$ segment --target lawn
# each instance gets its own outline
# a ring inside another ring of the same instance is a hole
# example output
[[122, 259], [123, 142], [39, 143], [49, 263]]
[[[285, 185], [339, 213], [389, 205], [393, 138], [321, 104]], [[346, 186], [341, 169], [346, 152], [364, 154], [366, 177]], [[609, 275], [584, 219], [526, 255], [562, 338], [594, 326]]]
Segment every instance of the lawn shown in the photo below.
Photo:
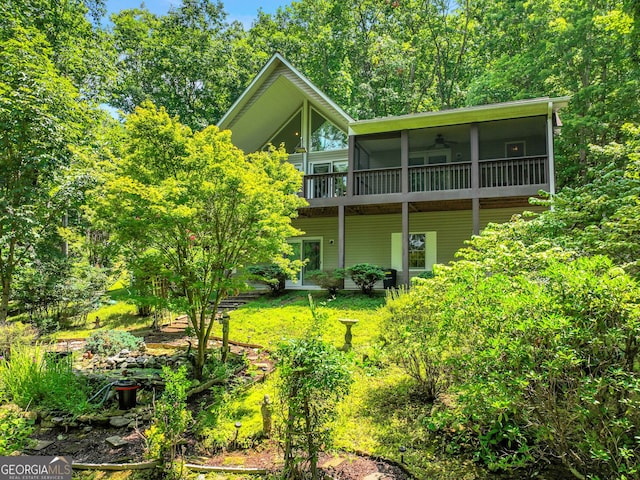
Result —
[[[418, 478], [451, 479], [472, 479], [485, 478], [486, 474], [472, 463], [442, 453], [446, 446], [438, 445], [426, 426], [431, 407], [416, 396], [411, 380], [402, 371], [388, 363], [380, 331], [385, 295], [380, 291], [370, 298], [358, 292], [342, 292], [333, 298], [323, 291], [313, 291], [311, 295], [321, 319], [321, 331], [325, 340], [338, 347], [344, 344], [345, 327], [339, 319], [355, 319], [359, 321], [352, 327], [352, 351], [348, 353], [352, 361], [353, 382], [350, 394], [343, 400], [335, 413], [334, 432], [334, 449], [365, 454], [401, 462]], [[241, 422], [237, 443], [242, 447], [254, 446], [262, 431], [260, 407], [266, 394], [273, 400], [274, 420], [278, 418], [277, 371], [264, 381], [247, 388], [226, 391], [221, 388], [210, 395], [204, 396], [194, 415], [196, 421], [195, 432], [199, 435], [202, 448], [211, 451], [228, 445], [236, 433], [235, 422]], [[232, 340], [260, 345], [274, 353], [279, 343], [305, 335], [312, 323], [308, 292], [290, 292], [277, 297], [265, 295], [230, 313], [230, 336]], [[127, 290], [110, 291], [111, 299], [90, 315], [86, 324], [62, 330], [52, 335], [52, 339], [81, 338], [89, 336], [96, 316], [100, 316], [102, 328], [127, 330], [141, 334], [150, 328], [150, 319], [135, 316], [135, 306], [127, 302]], [[221, 335], [221, 325], [215, 324], [213, 335]], [[100, 478], [83, 473], [81, 478]], [[219, 478], [208, 474], [206, 478]], [[400, 447], [406, 450], [401, 454]]]
[[[353, 383], [350, 394], [342, 402], [336, 414], [333, 427], [335, 433], [334, 448], [346, 451], [364, 453], [401, 462], [400, 446], [407, 450], [402, 456], [406, 467], [418, 478], [446, 479], [471, 479], [484, 478], [484, 473], [471, 462], [439, 454], [442, 450], [427, 430], [425, 420], [431, 411], [431, 405], [423, 403], [416, 396], [410, 379], [397, 368], [388, 364], [380, 337], [381, 308], [385, 302], [384, 295], [380, 293], [370, 298], [356, 292], [344, 292], [333, 298], [322, 292], [312, 292], [312, 296], [325, 320], [322, 338], [339, 347], [344, 343], [345, 328], [338, 320], [342, 318], [358, 319], [358, 323], [353, 328], [353, 350], [350, 354], [353, 361]], [[312, 321], [307, 292], [289, 292], [278, 298], [265, 296], [231, 313], [231, 338], [238, 341], [260, 344], [273, 351], [279, 342], [304, 335]], [[240, 440], [248, 444], [250, 439], [259, 435], [261, 427], [260, 404], [267, 393], [273, 399], [276, 394], [277, 375], [273, 375], [265, 382], [228, 397], [222, 413], [219, 406], [204, 406], [199, 417], [201, 432], [208, 446], [224, 443], [234, 431], [234, 422], [241, 421]]]

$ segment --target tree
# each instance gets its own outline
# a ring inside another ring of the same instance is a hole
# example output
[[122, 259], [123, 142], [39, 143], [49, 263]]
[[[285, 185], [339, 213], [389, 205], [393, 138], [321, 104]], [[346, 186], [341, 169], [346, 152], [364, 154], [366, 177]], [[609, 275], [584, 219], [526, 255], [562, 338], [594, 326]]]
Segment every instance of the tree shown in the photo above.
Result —
[[101, 101], [104, 97], [107, 87], [111, 83], [115, 73], [114, 69], [115, 53], [109, 34], [99, 27], [99, 21], [104, 13], [104, 0], [4, 0], [0, 6], [0, 22], [16, 22], [24, 27], [39, 31], [45, 38], [51, 48], [50, 58], [60, 75], [70, 80], [81, 93], [83, 97]]
[[71, 144], [77, 141], [85, 107], [79, 100], [78, 92], [69, 81], [58, 74], [51, 60], [51, 49], [42, 35], [32, 28], [23, 28], [5, 17], [0, 34], [0, 143], [0, 261], [1, 298], [0, 305], [0, 324], [6, 321], [14, 274], [33, 253], [34, 245], [49, 226], [59, 224], [62, 213], [51, 200], [51, 193], [59, 175], [70, 162], [72, 157]]
[[239, 95], [259, 67], [244, 40], [244, 31], [239, 23], [228, 24], [222, 3], [210, 0], [184, 0], [181, 5], [170, 10], [167, 15], [157, 16], [144, 9], [125, 10], [113, 16], [115, 46], [119, 55], [117, 79], [112, 91], [111, 104], [130, 114], [143, 100], [150, 100], [155, 104], [166, 108], [171, 115], [178, 115], [183, 123], [194, 129], [201, 129], [216, 122]]
[[172, 300], [187, 313], [198, 342], [195, 364], [195, 377], [201, 379], [206, 358], [207, 345], [220, 301], [241, 285], [241, 280], [233, 272], [247, 265], [274, 261], [286, 267], [285, 255], [289, 250], [286, 239], [299, 233], [291, 224], [291, 220], [305, 201], [298, 196], [302, 176], [285, 160], [286, 154], [280, 150], [246, 155], [232, 144], [230, 131], [219, 131], [214, 125], [196, 133], [149, 102], [145, 102], [126, 120], [127, 140], [127, 155], [106, 167], [103, 185], [94, 192], [93, 203], [97, 215], [109, 223], [118, 241], [127, 248], [131, 255], [153, 249], [168, 282], [172, 287]]

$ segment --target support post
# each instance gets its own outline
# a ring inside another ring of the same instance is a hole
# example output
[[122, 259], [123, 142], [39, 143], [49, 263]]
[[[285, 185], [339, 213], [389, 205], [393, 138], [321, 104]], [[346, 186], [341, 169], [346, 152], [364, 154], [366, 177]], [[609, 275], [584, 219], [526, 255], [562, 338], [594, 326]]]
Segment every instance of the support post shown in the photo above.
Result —
[[408, 286], [410, 278], [409, 271], [409, 202], [403, 202], [402, 205], [402, 266], [403, 276], [402, 280], [404, 285]]
[[345, 268], [345, 205], [339, 205], [338, 208], [338, 268]]

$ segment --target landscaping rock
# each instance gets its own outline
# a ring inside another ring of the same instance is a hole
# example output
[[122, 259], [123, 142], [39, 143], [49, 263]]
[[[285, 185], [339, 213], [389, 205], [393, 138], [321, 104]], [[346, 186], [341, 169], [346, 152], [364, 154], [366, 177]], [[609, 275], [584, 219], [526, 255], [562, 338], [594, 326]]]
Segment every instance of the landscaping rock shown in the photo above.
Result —
[[25, 419], [32, 421], [35, 423], [38, 421], [38, 416], [39, 418], [38, 412], [34, 411], [28, 411], [23, 414]]
[[384, 473], [379, 472], [375, 472], [366, 476], [363, 480], [383, 480], [391, 477], [387, 477]]
[[37, 444], [29, 450], [36, 451], [40, 451], [45, 449], [54, 443], [56, 443], [54, 441], [46, 440], [38, 440]]
[[65, 418], [63, 417], [54, 417], [50, 419], [51, 423], [56, 426], [62, 425], [65, 421]]
[[111, 417], [109, 424], [114, 427], [118, 428], [122, 427], [127, 426], [131, 423], [132, 419], [121, 416], [114, 416], [116, 417]]
[[113, 436], [106, 438], [105, 441], [114, 447], [118, 448], [124, 446], [128, 444], [128, 442], [121, 437], [119, 436]]

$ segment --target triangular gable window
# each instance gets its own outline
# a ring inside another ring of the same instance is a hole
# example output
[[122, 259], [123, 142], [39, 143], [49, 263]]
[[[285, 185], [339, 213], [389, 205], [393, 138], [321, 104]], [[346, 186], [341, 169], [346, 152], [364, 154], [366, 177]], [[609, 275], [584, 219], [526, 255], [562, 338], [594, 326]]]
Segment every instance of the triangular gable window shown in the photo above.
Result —
[[311, 134], [310, 151], [329, 151], [346, 149], [348, 145], [346, 133], [339, 128], [312, 108], [311, 113]]
[[286, 152], [290, 154], [295, 153], [295, 149], [300, 145], [300, 134], [302, 122], [302, 110], [299, 110], [272, 138], [269, 142], [277, 148], [284, 143]]

